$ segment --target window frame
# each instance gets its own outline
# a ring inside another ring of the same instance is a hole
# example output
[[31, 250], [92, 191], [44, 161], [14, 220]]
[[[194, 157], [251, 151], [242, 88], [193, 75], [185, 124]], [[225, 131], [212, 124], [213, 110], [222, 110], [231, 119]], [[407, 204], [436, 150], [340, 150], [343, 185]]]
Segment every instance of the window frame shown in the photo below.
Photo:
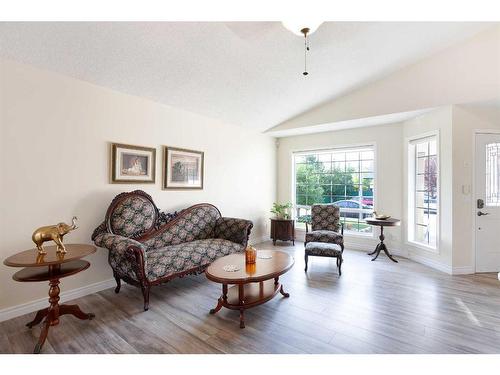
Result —
[[[488, 146], [495, 145], [496, 150], [497, 161], [493, 162], [497, 168], [495, 173], [498, 174], [498, 166], [500, 158], [500, 143], [496, 142], [492, 143], [486, 143], [486, 158], [485, 163], [486, 167], [485, 196], [485, 208], [490, 207], [495, 208], [500, 207], [500, 197], [497, 196], [495, 202], [488, 202], [491, 197], [487, 196], [491, 186], [492, 179], [490, 175], [491, 175], [491, 167], [489, 164], [488, 157], [490, 156], [488, 153]], [[497, 185], [495, 192], [498, 192], [499, 187]], [[498, 175], [497, 180], [496, 184], [498, 184]], [[490, 167], [490, 171], [488, 171], [488, 167]]]
[[[423, 249], [438, 254], [440, 253], [441, 215], [441, 171], [440, 156], [441, 152], [440, 145], [440, 137], [439, 130], [429, 132], [416, 135], [406, 139], [407, 171], [407, 184], [406, 188], [407, 204], [407, 211], [406, 240], [407, 245]], [[436, 144], [436, 159], [437, 171], [436, 186], [437, 196], [436, 207], [437, 211], [436, 216], [436, 244], [434, 246], [417, 241], [414, 236], [415, 231], [417, 206], [416, 208], [416, 196], [417, 192], [416, 185], [416, 165], [417, 161], [416, 154], [416, 145], [421, 141], [430, 140], [435, 138]]]
[[[378, 154], [376, 142], [363, 142], [365, 143], [336, 145], [325, 147], [291, 150], [290, 154], [291, 166], [291, 198], [290, 200], [295, 208], [296, 204], [296, 175], [295, 156], [300, 155], [305, 155], [313, 153], [326, 153], [344, 150], [357, 149], [366, 147], [367, 148], [372, 148], [374, 153], [373, 166], [373, 198], [374, 202], [373, 207], [373, 211], [376, 211], [378, 202], [377, 193], [377, 164]], [[366, 233], [350, 231], [344, 231], [344, 237], [369, 238], [379, 237], [373, 227], [371, 233]], [[295, 214], [295, 210], [293, 210], [293, 219], [296, 219]]]

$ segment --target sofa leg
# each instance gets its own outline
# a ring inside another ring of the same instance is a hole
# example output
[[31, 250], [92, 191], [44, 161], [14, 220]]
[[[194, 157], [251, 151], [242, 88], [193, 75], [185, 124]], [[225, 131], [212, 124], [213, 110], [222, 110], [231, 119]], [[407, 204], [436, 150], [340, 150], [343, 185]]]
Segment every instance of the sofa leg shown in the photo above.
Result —
[[308, 266], [308, 256], [306, 253], [304, 260], [305, 258], [305, 267], [304, 271], [307, 272]]
[[144, 299], [144, 311], [148, 311], [149, 307], [149, 301], [150, 287], [149, 285], [148, 285], [141, 286], [141, 287]]
[[341, 267], [343, 262], [342, 255], [340, 255], [337, 259], [337, 265], [338, 269], [339, 277], [341, 276]]
[[116, 292], [114, 293], [119, 293], [119, 292], [121, 288], [121, 281], [120, 277], [119, 277], [116, 275], [114, 275], [115, 280], [117, 285], [114, 291]]

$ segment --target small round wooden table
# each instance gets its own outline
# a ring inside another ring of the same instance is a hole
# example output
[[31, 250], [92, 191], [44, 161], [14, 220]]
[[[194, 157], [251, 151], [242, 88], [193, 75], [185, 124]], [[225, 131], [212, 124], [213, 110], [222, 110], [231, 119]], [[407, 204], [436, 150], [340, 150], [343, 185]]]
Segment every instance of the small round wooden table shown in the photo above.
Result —
[[[270, 300], [276, 295], [278, 291], [285, 297], [289, 297], [289, 293], [287, 293], [283, 290], [283, 286], [279, 281], [279, 276], [291, 269], [294, 264], [294, 258], [287, 253], [280, 251], [258, 251], [257, 256], [256, 263], [252, 264], [245, 264], [245, 253], [233, 254], [218, 259], [208, 267], [205, 273], [207, 278], [212, 281], [222, 284], [222, 295], [218, 300], [218, 304], [214, 309], [210, 310], [210, 314], [215, 314], [223, 307], [234, 310], [239, 310], [240, 314], [240, 328], [245, 328], [244, 317], [244, 310], [260, 305]], [[240, 269], [233, 272], [224, 271], [223, 267], [227, 265], [234, 265]], [[228, 290], [228, 284], [234, 285]]]
[[58, 324], [60, 315], [71, 314], [80, 319], [84, 320], [93, 318], [95, 314], [82, 312], [78, 305], [59, 305], [60, 293], [59, 283], [61, 278], [76, 274], [90, 267], [90, 262], [80, 259], [96, 251], [96, 247], [91, 245], [79, 244], [69, 244], [65, 245], [67, 252], [62, 254], [56, 252], [57, 246], [51, 246], [45, 247], [47, 254], [43, 255], [39, 255], [37, 249], [32, 249], [21, 252], [11, 256], [4, 260], [5, 266], [18, 267], [25, 267], [13, 275], [13, 280], [21, 282], [28, 282], [49, 281], [50, 288], [49, 291], [49, 307], [38, 311], [33, 321], [25, 324], [30, 328], [40, 323], [45, 318], [39, 339], [34, 349], [35, 354], [40, 353], [42, 347], [47, 337], [49, 328]]
[[376, 260], [382, 250], [383, 250], [386, 255], [390, 259], [394, 262], [399, 263], [389, 252], [384, 242], [385, 237], [383, 233], [383, 230], [385, 226], [391, 227], [400, 225], [400, 220], [391, 218], [385, 219], [367, 218], [365, 223], [375, 226], [380, 226], [380, 237], [379, 235], [380, 243], [376, 247], [374, 251], [367, 254], [370, 255], [375, 255], [372, 261]]

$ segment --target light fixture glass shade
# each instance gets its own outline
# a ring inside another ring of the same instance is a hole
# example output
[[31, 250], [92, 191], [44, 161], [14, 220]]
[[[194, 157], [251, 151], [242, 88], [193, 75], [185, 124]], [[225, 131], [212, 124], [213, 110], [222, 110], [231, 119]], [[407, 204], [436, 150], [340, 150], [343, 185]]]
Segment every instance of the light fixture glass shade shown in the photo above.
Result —
[[303, 36], [303, 33], [300, 31], [305, 28], [309, 28], [308, 36], [309, 35], [310, 35], [316, 31], [319, 26], [324, 22], [320, 21], [305, 21], [307, 22], [301, 21], [282, 21], [282, 25], [287, 29], [293, 33], [300, 36]]

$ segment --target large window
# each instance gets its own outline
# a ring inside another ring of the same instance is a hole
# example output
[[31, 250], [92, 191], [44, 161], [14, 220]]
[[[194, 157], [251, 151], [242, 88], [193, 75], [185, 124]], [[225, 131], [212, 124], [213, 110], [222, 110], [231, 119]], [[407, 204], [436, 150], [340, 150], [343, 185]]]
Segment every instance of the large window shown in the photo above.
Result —
[[365, 217], [370, 217], [373, 211], [374, 199], [374, 146], [364, 146], [366, 147], [348, 148], [319, 151], [302, 152], [294, 154], [295, 188], [295, 196], [296, 218], [299, 226], [310, 219], [310, 208], [312, 204], [325, 203], [334, 203], [340, 207], [341, 220], [344, 224], [345, 231], [359, 233], [371, 233], [372, 229], [365, 221]]
[[439, 207], [438, 203], [439, 193], [438, 146], [437, 135], [411, 140], [408, 146], [409, 177], [408, 190], [409, 215], [408, 226], [408, 239], [413, 242], [435, 249], [437, 248]]

